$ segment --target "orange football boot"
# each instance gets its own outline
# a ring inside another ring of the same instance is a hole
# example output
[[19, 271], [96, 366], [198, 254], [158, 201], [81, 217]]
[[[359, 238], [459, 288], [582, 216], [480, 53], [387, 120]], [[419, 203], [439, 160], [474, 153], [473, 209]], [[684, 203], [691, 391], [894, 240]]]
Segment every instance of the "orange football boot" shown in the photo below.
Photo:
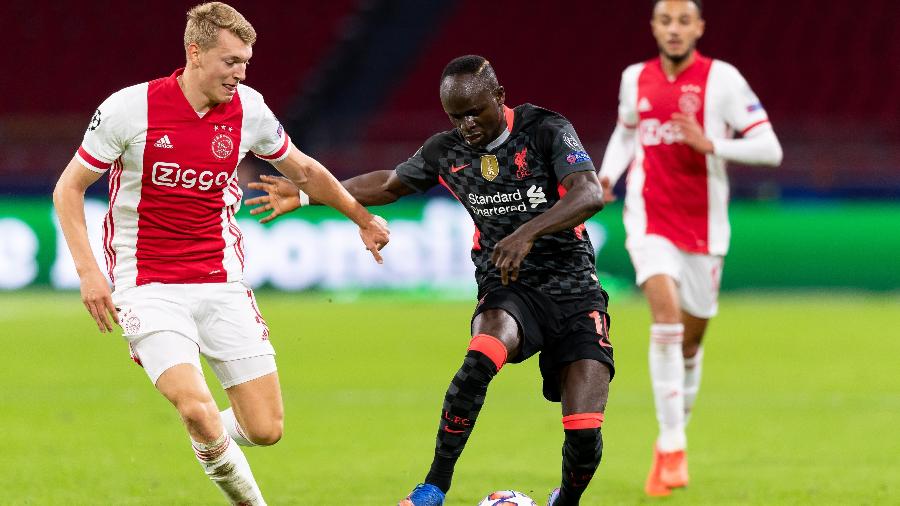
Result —
[[661, 473], [663, 462], [663, 455], [654, 444], [654, 454], [653, 463], [645, 484], [645, 492], [648, 496], [655, 497], [663, 497], [671, 494], [671, 489], [665, 485], [661, 479]]
[[659, 474], [660, 480], [663, 484], [669, 488], [679, 488], [687, 486], [689, 480], [686, 453], [685, 449], [673, 452], [661, 453], [661, 466]]

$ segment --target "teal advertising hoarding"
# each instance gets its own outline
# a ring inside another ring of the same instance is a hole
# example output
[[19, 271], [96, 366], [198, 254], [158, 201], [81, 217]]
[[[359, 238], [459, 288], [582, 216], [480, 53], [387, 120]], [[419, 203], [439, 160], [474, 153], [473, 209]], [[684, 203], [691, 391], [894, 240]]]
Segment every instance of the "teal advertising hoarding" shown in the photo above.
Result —
[[[320, 289], [417, 289], [471, 292], [474, 269], [469, 259], [473, 228], [472, 221], [456, 201], [437, 198], [428, 200], [409, 200], [374, 210], [389, 221], [393, 239], [384, 252], [385, 265], [376, 265], [361, 245], [354, 225], [329, 209], [311, 207], [262, 226], [244, 208], [237, 214], [246, 243], [246, 278], [251, 284], [285, 290]], [[732, 245], [725, 266], [722, 290], [835, 288], [887, 291], [900, 289], [900, 268], [896, 267], [900, 250], [900, 206], [887, 203], [828, 203], [737, 203], [731, 207]], [[10, 290], [32, 286], [76, 288], [79, 283], [48, 199], [28, 198], [0, 198], [0, 289]], [[596, 249], [598, 270], [607, 282], [629, 283], [633, 273], [624, 245], [620, 204], [612, 204], [586, 224]], [[97, 200], [86, 201], [86, 212], [92, 244], [102, 267], [101, 225], [107, 203]]]

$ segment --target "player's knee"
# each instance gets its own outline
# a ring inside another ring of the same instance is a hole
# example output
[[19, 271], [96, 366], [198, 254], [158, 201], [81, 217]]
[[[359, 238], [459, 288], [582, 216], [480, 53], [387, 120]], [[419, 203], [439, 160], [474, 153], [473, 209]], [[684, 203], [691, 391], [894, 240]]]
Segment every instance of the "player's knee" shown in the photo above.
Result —
[[180, 401], [176, 403], [177, 410], [187, 426], [197, 428], [203, 432], [213, 432], [212, 429], [219, 421], [219, 412], [214, 402], [189, 398]]
[[282, 417], [276, 417], [263, 424], [259, 424], [245, 429], [247, 439], [253, 443], [262, 446], [268, 446], [276, 444], [282, 438], [284, 427]]

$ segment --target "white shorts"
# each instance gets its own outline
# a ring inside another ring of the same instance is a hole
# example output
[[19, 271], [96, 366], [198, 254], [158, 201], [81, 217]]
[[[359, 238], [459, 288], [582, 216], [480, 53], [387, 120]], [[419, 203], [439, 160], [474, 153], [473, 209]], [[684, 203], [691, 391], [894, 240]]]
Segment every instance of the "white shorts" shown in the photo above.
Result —
[[133, 359], [143, 367], [154, 384], [166, 369], [182, 363], [194, 364], [200, 371], [199, 355], [203, 355], [225, 389], [275, 371], [274, 350], [269, 340], [268, 328], [258, 309], [252, 290], [242, 282], [227, 283], [171, 284], [152, 283], [114, 292], [113, 301], [117, 308], [123, 336], [128, 342]]
[[717, 314], [719, 289], [724, 261], [723, 256], [715, 255], [693, 254], [680, 250], [666, 238], [656, 235], [649, 235], [627, 241], [626, 245], [636, 273], [636, 283], [639, 287], [649, 278], [658, 274], [664, 274], [673, 278], [678, 285], [679, 297], [682, 309], [695, 317], [709, 319]]

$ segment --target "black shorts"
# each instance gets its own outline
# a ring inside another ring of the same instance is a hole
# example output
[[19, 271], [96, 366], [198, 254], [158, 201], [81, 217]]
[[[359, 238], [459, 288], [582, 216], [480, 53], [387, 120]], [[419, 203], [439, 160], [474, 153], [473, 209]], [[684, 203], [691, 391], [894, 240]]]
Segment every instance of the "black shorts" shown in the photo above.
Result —
[[510, 314], [517, 322], [523, 338], [522, 346], [518, 355], [509, 359], [509, 363], [519, 363], [540, 352], [539, 364], [543, 380], [543, 395], [548, 401], [557, 402], [561, 400], [559, 373], [565, 365], [581, 359], [593, 359], [606, 365], [609, 369], [611, 380], [615, 372], [612, 346], [609, 339], [610, 318], [606, 311], [608, 296], [604, 290], [598, 290], [594, 296], [558, 302], [539, 291], [521, 283], [511, 283], [507, 285], [493, 284], [479, 289], [479, 301], [472, 318], [487, 310], [500, 308]]

